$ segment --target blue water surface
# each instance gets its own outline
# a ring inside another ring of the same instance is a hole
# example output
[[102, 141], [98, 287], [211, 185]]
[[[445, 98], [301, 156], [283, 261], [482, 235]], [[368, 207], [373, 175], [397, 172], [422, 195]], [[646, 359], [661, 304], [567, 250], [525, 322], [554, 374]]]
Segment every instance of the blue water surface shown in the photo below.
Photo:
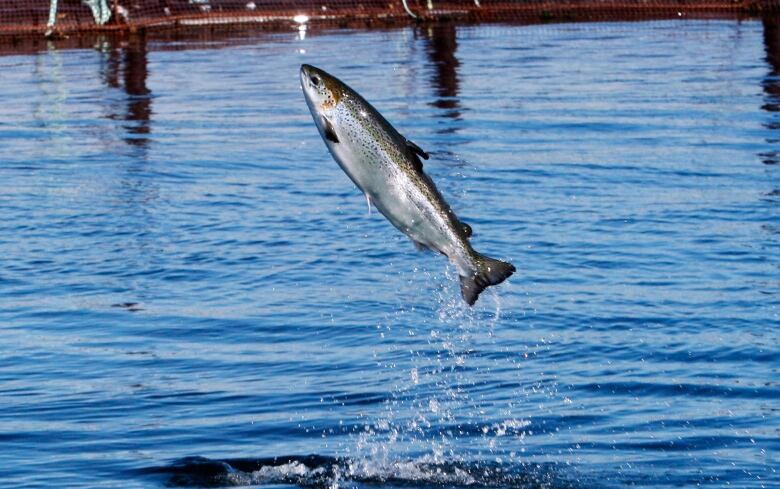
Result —
[[[425, 26], [391, 30], [294, 31], [196, 43], [152, 37], [96, 38], [93, 49], [68, 49], [53, 41], [36, 53], [0, 56], [0, 485], [7, 487], [297, 486], [334, 489], [382, 484], [395, 487], [780, 487], [780, 25], [772, 20], [681, 21], [530, 26]], [[371, 101], [403, 133], [433, 155], [425, 167], [462, 220], [474, 227], [473, 245], [483, 253], [513, 262], [519, 270], [508, 282], [485, 292], [473, 309], [461, 303], [455, 270], [438, 254], [421, 253], [367, 203], [326, 151], [303, 100], [297, 72], [301, 63], [312, 63], [340, 77]]]

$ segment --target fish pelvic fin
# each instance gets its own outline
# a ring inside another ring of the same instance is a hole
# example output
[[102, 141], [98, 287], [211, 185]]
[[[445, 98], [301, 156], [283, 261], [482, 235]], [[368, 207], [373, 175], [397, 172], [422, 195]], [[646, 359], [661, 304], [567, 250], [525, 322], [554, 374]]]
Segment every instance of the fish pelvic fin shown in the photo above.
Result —
[[464, 300], [470, 307], [474, 304], [483, 290], [490, 286], [497, 285], [501, 283], [515, 272], [516, 268], [510, 263], [498, 260], [482, 255], [477, 254], [477, 271], [471, 276], [460, 276], [461, 293]]

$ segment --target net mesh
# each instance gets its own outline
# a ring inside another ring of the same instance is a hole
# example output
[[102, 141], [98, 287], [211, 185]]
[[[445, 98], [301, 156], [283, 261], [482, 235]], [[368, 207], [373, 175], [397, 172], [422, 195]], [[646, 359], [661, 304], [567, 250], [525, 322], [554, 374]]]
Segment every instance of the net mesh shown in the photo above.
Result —
[[493, 21], [574, 21], [647, 17], [721, 15], [754, 15], [777, 10], [780, 0], [677, 0], [569, 0], [565, 1], [511, 0], [284, 0], [1, 0], [0, 5], [0, 35], [39, 34], [61, 36], [80, 31], [115, 31], [157, 28], [208, 26], [238, 26], [283, 27], [302, 23], [371, 26], [445, 19], [470, 22]]

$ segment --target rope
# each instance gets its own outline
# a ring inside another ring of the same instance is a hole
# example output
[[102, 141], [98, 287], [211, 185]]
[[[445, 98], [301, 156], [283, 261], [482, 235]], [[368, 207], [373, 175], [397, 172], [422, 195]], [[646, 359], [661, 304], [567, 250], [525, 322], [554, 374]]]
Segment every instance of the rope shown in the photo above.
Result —
[[[407, 3], [407, 0], [402, 0], [402, 3], [405, 10], [412, 18], [416, 19], [419, 17], [412, 12]], [[57, 0], [52, 0], [55, 1]]]

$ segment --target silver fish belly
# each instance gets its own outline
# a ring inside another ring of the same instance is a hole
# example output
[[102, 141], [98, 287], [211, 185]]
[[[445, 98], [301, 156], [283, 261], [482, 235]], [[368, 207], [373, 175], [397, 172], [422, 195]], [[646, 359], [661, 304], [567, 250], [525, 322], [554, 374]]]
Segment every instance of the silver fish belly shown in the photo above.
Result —
[[412, 239], [417, 247], [431, 249], [446, 255], [455, 266], [460, 276], [462, 297], [471, 306], [484, 288], [500, 283], [516, 270], [511, 264], [481, 255], [472, 248], [469, 241], [472, 229], [459, 220], [423, 169], [420, 157], [427, 159], [428, 154], [400, 134], [376, 109], [340, 80], [315, 67], [304, 64], [301, 68], [301, 81], [307, 104], [322, 137], [335, 160], [375, 207], [398, 229]]

